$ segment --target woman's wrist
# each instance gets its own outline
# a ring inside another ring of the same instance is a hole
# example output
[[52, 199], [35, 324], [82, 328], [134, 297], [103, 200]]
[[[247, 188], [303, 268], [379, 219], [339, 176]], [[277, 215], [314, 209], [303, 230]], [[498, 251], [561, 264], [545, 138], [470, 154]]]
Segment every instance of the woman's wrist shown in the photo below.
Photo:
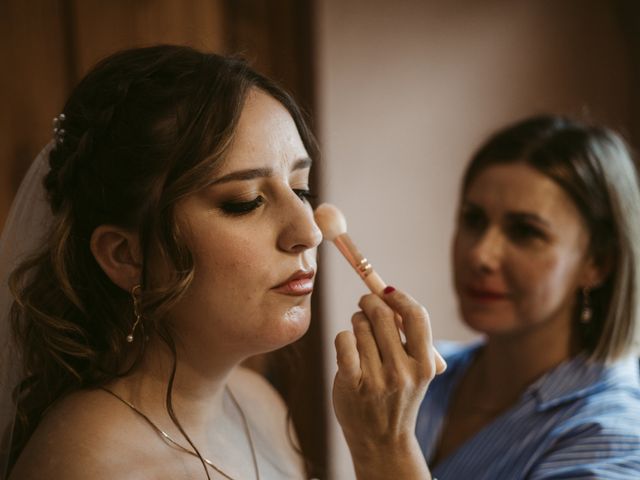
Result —
[[368, 442], [364, 439], [348, 442], [353, 460], [357, 480], [372, 480], [394, 478], [400, 478], [408, 480], [431, 480], [431, 475], [415, 435], [411, 434], [392, 438], [387, 441], [374, 444]]

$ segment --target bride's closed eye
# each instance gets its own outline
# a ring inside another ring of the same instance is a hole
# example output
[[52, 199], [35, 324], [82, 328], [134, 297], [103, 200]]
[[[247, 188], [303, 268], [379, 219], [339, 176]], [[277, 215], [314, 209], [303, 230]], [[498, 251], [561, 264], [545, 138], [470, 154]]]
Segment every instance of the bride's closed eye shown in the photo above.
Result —
[[[236, 216], [247, 214], [259, 208], [266, 202], [262, 195], [257, 195], [254, 199], [246, 201], [231, 200], [223, 202], [220, 206], [221, 210], [226, 214]], [[292, 190], [304, 203], [309, 203], [317, 197], [307, 188], [292, 188]]]
[[264, 197], [259, 195], [252, 200], [248, 201], [230, 201], [222, 203], [220, 207], [225, 214], [234, 215], [241, 215], [249, 213], [255, 210], [261, 206], [264, 202]]

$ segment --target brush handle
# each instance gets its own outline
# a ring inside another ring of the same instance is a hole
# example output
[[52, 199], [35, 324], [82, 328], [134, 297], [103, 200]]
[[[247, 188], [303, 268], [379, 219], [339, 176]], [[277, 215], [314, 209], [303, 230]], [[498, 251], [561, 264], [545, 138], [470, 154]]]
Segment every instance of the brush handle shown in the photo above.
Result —
[[358, 274], [373, 294], [382, 295], [387, 285], [373, 268], [371, 264], [359, 251], [347, 233], [338, 236], [334, 239], [334, 243], [339, 250]]
[[[382, 296], [387, 285], [376, 272], [368, 261], [359, 251], [346, 232], [336, 237], [333, 241], [335, 245], [362, 279], [372, 293]], [[442, 373], [446, 368], [446, 362], [438, 351], [434, 349], [436, 364], [436, 369], [438, 374]], [[400, 331], [404, 333], [404, 327], [401, 316], [396, 313], [395, 318], [396, 324]]]

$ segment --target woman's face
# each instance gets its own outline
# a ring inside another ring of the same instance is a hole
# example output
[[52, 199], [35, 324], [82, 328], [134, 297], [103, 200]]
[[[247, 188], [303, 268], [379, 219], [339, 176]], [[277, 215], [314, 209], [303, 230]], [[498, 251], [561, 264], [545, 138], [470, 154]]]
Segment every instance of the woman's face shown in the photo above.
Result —
[[171, 313], [171, 319], [179, 339], [200, 342], [202, 347], [224, 355], [243, 354], [249, 355], [276, 349], [297, 339], [307, 330], [310, 319], [310, 299], [316, 272], [316, 248], [321, 240], [321, 233], [314, 221], [312, 209], [308, 202], [310, 159], [291, 116], [279, 102], [260, 90], [250, 90], [240, 117], [233, 143], [223, 164], [207, 188], [183, 200], [177, 205], [176, 214], [194, 258], [195, 277], [185, 296]]
[[589, 234], [582, 217], [570, 197], [553, 180], [523, 163], [491, 166], [480, 172], [465, 192], [461, 203], [453, 250], [455, 285], [463, 318], [472, 329], [491, 335], [509, 334], [525, 331], [529, 328], [546, 326], [569, 332], [577, 289], [591, 285], [595, 278], [595, 271], [587, 253]]

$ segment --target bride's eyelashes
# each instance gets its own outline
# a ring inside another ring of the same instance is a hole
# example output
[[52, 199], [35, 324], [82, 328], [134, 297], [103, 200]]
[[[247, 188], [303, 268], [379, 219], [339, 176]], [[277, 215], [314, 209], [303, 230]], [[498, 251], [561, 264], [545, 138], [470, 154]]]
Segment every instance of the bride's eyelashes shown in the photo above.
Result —
[[[247, 214], [259, 208], [266, 202], [262, 195], [257, 195], [254, 199], [247, 201], [238, 201], [236, 200], [223, 202], [220, 206], [221, 210], [226, 214], [236, 216]], [[292, 189], [293, 192], [304, 202], [308, 203], [317, 197], [308, 189]]]
[[261, 206], [264, 202], [264, 198], [260, 195], [249, 201], [233, 201], [223, 202], [220, 207], [225, 214], [234, 215], [241, 215], [249, 213], [255, 210]]

